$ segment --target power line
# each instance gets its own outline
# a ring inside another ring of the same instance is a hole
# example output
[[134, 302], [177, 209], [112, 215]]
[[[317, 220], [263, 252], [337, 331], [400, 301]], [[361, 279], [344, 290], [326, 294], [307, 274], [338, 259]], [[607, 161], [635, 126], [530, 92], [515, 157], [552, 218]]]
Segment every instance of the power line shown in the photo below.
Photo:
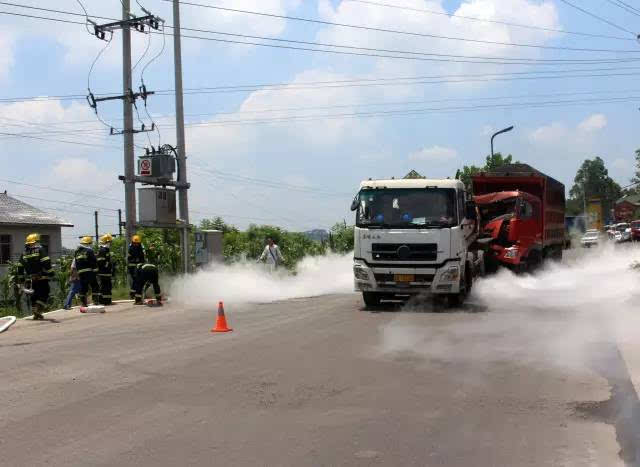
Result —
[[[523, 107], [535, 108], [548, 107], [557, 107], [594, 104], [626, 103], [631, 99], [636, 100], [638, 96], [621, 96], [621, 97], [574, 100], [563, 100], [539, 102], [535, 101], [484, 105], [424, 108], [412, 109], [404, 109], [380, 111], [326, 114], [294, 115], [270, 118], [256, 119], [236, 119], [186, 124], [185, 127], [190, 128], [243, 125], [301, 122], [307, 122], [348, 118], [361, 118], [407, 116], [434, 113], [451, 113], [493, 109], [515, 109]], [[162, 128], [173, 128], [168, 124]]]
[[[424, 52], [405, 51], [389, 52], [403, 54], [426, 55], [421, 56], [385, 55], [385, 49], [376, 49], [346, 45], [314, 43], [312, 42], [229, 33], [201, 30], [208, 33], [234, 36], [281, 42], [315, 44], [321, 47], [349, 48], [356, 50], [380, 50], [381, 53], [351, 52], [342, 50], [332, 50], [254, 42], [188, 35], [182, 35], [185, 38], [212, 41], [222, 43], [247, 45], [283, 49], [369, 57], [395, 59], [456, 63], [466, 63], [508, 65], [525, 65], [533, 63], [547, 65], [577, 63], [591, 64], [602, 63], [620, 63], [637, 61], [637, 59], [616, 59], [612, 58], [590, 59], [536, 59], [530, 58], [488, 57], [478, 56], [477, 60], [455, 59], [456, 55], [440, 54], [432, 54]], [[640, 51], [632, 50], [598, 49], [586, 49], [525, 44], [505, 43], [475, 39], [461, 38], [386, 30], [381, 30], [387, 32], [394, 32], [411, 35], [419, 35], [427, 37], [499, 45], [586, 52], [631, 53], [640, 53]], [[30, 18], [64, 22], [74, 24], [85, 24], [78, 22], [54, 18], [0, 11], [0, 14], [6, 14]], [[365, 26], [346, 25], [338, 23], [328, 23], [340, 26], [364, 29], [372, 29]], [[326, 23], [322, 21], [292, 17], [286, 17], [303, 21]], [[221, 7], [206, 6], [212, 8], [225, 9]], [[430, 58], [434, 56], [450, 58]], [[255, 14], [263, 15], [263, 13], [251, 12]], [[182, 28], [187, 31], [191, 28]], [[243, 12], [246, 10], [237, 10]]]
[[[403, 85], [424, 84], [413, 80], [425, 80], [449, 78], [501, 77], [507, 75], [530, 75], [559, 73], [592, 72], [602, 71], [606, 72], [630, 70], [640, 70], [640, 67], [611, 67], [603, 68], [555, 70], [470, 74], [458, 74], [404, 77], [370, 78], [362, 78], [346, 80], [312, 81], [293, 83], [268, 83], [218, 86], [212, 87], [185, 88], [185, 92], [196, 95], [199, 91], [232, 92], [246, 92], [264, 90], [271, 91], [312, 89], [325, 87], [320, 85], [331, 85], [326, 87], [337, 87], [381, 85], [377, 82], [386, 82], [382, 85]], [[86, 96], [77, 94], [69, 95], [47, 96], [28, 96], [8, 98], [0, 98], [0, 102], [19, 102], [47, 100], [85, 100]], [[156, 96], [173, 95], [174, 89], [163, 89], [156, 91]], [[585, 77], [616, 76], [614, 73], [605, 75], [585, 75]], [[77, 123], [92, 122], [95, 120], [77, 121]], [[543, 79], [548, 77], [542, 76], [529, 79]], [[457, 80], [445, 82], [469, 82]], [[563, 76], [554, 76], [551, 78], [562, 78]], [[395, 81], [410, 81], [399, 83]], [[333, 86], [335, 85], [347, 85], [345, 86]]]
[[[368, 102], [356, 102], [343, 104], [320, 106], [310, 106], [260, 109], [240, 111], [220, 112], [213, 112], [186, 114], [186, 116], [206, 116], [248, 114], [311, 110], [323, 110], [341, 108], [409, 105], [442, 102], [477, 101], [478, 100], [497, 100], [527, 98], [550, 97], [605, 94], [620, 93], [635, 93], [640, 92], [640, 89], [627, 89], [625, 90], [614, 90], [582, 91], [558, 93], [513, 95], [503, 95], [479, 97], [471, 97], [406, 101]], [[36, 134], [73, 134], [78, 133], [87, 134], [92, 131], [96, 131], [96, 128], [82, 128], [74, 130], [44, 131]], [[93, 120], [84, 120], [82, 121], [58, 122], [51, 125], [65, 125], [83, 123], [93, 123]], [[162, 115], [156, 116], [157, 119], [170, 118], [175, 116], [171, 114]]]
[[[469, 56], [430, 53], [422, 52], [363, 47], [340, 44], [326, 43], [287, 39], [226, 32], [205, 29], [187, 28], [183, 28], [188, 31], [246, 38], [311, 45], [316, 46], [349, 48], [363, 50], [376, 51], [388, 53], [417, 54], [463, 58], [480, 58], [480, 56]], [[458, 38], [452, 38], [445, 36], [428, 35], [427, 37], [432, 38], [445, 39], [484, 43], [494, 45], [499, 45], [568, 51], [589, 52], [626, 53], [639, 53], [640, 51], [629, 49], [608, 49], [578, 48], [558, 46], [549, 46], [534, 44], [523, 44], [495, 42], [482, 40]], [[483, 58], [497, 60], [536, 60], [538, 59], [521, 58], [493, 57], [481, 56]], [[403, 34], [425, 35], [420, 33], [398, 32]]]
[[[341, 27], [350, 28], [389, 33], [431, 38], [478, 43], [522, 47], [529, 47], [550, 49], [571, 50], [563, 47], [544, 46], [536, 44], [527, 44], [504, 42], [465, 38], [413, 32], [389, 29], [342, 23], [285, 15], [232, 8], [217, 6], [186, 1], [180, 1], [181, 4], [230, 12], [261, 16], [266, 17], [319, 24]], [[171, 2], [174, 0], [161, 0], [167, 2]], [[636, 35], [630, 31], [624, 30], [627, 32]], [[560, 0], [567, 3], [566, 0]]]
[[[462, 41], [498, 45], [572, 51], [591, 52], [636, 53], [640, 52], [636, 50], [600, 49], [563, 47], [559, 46], [548, 46], [537, 44], [525, 44], [483, 40], [479, 39], [463, 38], [389, 29], [377, 28], [366, 26], [332, 22], [315, 19], [297, 17], [223, 7], [182, 1], [181, 4], [246, 14], [256, 15], [298, 21], [309, 22], [327, 25], [368, 30], [381, 32], [449, 40]], [[185, 31], [199, 32], [267, 40], [309, 44], [336, 47], [351, 47], [346, 45], [325, 44], [249, 35], [237, 34], [227, 32], [183, 27]], [[23, 8], [76, 16], [86, 16], [78, 13], [6, 2], [0, 2], [0, 4]], [[113, 18], [95, 16], [101, 19], [116, 20]], [[563, 32], [565, 31], [549, 29], [550, 31]], [[411, 52], [391, 51], [389, 52], [407, 53]], [[162, 0], [171, 3], [174, 0]], [[168, 25], [166, 27], [172, 28], [174, 26]], [[385, 50], [381, 49], [370, 49], [374, 50]], [[447, 14], [442, 15], [451, 16]]]
[[640, 13], [640, 9], [636, 8], [631, 5], [627, 3], [622, 0], [616, 0], [617, 2], [634, 11], [638, 13]]
[[523, 28], [552, 32], [590, 37], [629, 41], [635, 41], [635, 39], [623, 37], [581, 32], [527, 25], [504, 21], [479, 18], [441, 12], [430, 10], [402, 6], [379, 2], [364, 0], [344, 0], [342, 1], [380, 6], [397, 9], [436, 15], [445, 16], [452, 18], [461, 19], [494, 24], [501, 24], [509, 26]]
[[54, 142], [86, 146], [93, 147], [101, 147], [111, 149], [121, 149], [114, 146], [109, 146], [105, 145], [84, 143], [76, 141], [63, 140], [47, 138], [42, 138], [42, 137], [26, 135], [27, 134], [14, 133], [0, 132], [0, 135], [22, 138], [33, 139]]
[[582, 12], [587, 15], [607, 24], [615, 28], [633, 35], [636, 38], [637, 34], [606, 19], [602, 17], [592, 13], [587, 10], [576, 5], [572, 3], [567, 0], [558, 0], [573, 8]]
[[[83, 207], [93, 209], [98, 211], [103, 210], [118, 212], [118, 209], [108, 208], [101, 206], [90, 205], [82, 204], [72, 201], [66, 201], [47, 198], [43, 198], [20, 194], [11, 192], [11, 196], [13, 196], [40, 201], [51, 202], [59, 203], [71, 206]], [[89, 197], [91, 195], [86, 195]]]
[[[79, 192], [55, 188], [48, 186], [39, 185], [7, 179], [0, 179], [0, 182], [3, 182], [18, 185], [27, 186], [33, 188], [43, 189], [58, 192], [76, 195], [81, 196], [85, 196], [88, 194]], [[112, 201], [116, 201], [120, 203], [123, 202], [118, 199], [101, 196], [96, 195], [92, 195], [92, 197]]]
[[607, 0], [611, 4], [620, 8], [623, 10], [636, 16], [640, 16], [639, 12], [629, 5], [628, 5], [621, 1]]
[[622, 97], [605, 99], [594, 99], [539, 102], [526, 102], [514, 104], [498, 104], [477, 106], [459, 107], [450, 107], [402, 110], [381, 111], [375, 112], [363, 112], [336, 114], [314, 115], [265, 119], [235, 120], [220, 121], [188, 125], [190, 128], [234, 125], [279, 123], [300, 122], [309, 122], [319, 120], [325, 120], [360, 117], [362, 118], [373, 117], [419, 115], [431, 113], [451, 113], [504, 108], [516, 108], [525, 107], [529, 108], [552, 107], [560, 107], [565, 106], [613, 103], [624, 102], [640, 99], [640, 96], [626, 96]]

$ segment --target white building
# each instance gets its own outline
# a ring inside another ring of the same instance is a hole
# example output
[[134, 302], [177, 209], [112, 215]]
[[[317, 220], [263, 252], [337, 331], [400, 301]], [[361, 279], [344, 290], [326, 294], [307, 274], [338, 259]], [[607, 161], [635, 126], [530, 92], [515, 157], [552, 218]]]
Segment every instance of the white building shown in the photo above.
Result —
[[41, 237], [41, 243], [53, 261], [60, 256], [62, 249], [62, 240], [61, 231], [62, 227], [73, 227], [73, 225], [57, 217], [9, 196], [5, 190], [4, 193], [0, 193], [0, 276], [5, 274], [8, 261], [17, 261], [23, 251], [26, 238], [30, 233], [39, 233]]

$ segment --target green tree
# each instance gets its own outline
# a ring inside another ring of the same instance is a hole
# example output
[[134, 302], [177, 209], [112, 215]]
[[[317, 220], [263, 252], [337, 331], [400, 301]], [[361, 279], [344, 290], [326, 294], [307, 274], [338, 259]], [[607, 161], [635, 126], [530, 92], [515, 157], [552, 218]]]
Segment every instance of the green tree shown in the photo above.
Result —
[[[504, 156], [499, 152], [492, 155], [486, 155], [485, 164], [483, 167], [478, 167], [474, 165], [464, 166], [456, 172], [455, 178], [461, 180], [464, 184], [467, 191], [472, 192], [472, 182], [471, 177], [481, 172], [491, 171], [492, 170], [502, 166], [514, 163], [512, 155]], [[517, 160], [515, 163], [519, 163]]]
[[220, 217], [217, 217], [213, 219], [202, 219], [200, 223], [200, 228], [204, 230], [218, 230], [223, 232], [223, 235], [233, 231], [239, 231], [235, 226], [228, 224]]
[[348, 226], [344, 223], [336, 223], [331, 229], [329, 240], [331, 250], [338, 253], [347, 253], [353, 250], [354, 246], [354, 226]]
[[569, 192], [571, 201], [574, 208], [581, 203], [584, 204], [585, 194], [586, 192], [586, 200], [597, 198], [602, 202], [603, 213], [608, 213], [614, 202], [622, 196], [622, 190], [619, 184], [614, 181], [608, 174], [608, 171], [603, 160], [599, 156], [592, 159], [586, 159], [578, 170], [574, 179], [574, 184]]
[[630, 182], [635, 185], [626, 190], [625, 194], [636, 194], [640, 193], [640, 149], [636, 149], [635, 154], [635, 161], [636, 166], [635, 170], [634, 175], [631, 179]]

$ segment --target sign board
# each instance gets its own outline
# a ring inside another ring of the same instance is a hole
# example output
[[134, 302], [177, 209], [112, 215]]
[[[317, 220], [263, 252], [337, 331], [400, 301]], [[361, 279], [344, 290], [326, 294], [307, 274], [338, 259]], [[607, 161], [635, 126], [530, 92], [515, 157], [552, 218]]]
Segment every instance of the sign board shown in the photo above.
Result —
[[592, 199], [588, 201], [587, 210], [587, 229], [596, 229], [601, 230], [603, 226], [602, 205], [600, 199]]
[[151, 176], [152, 174], [152, 162], [151, 158], [140, 158], [139, 160], [138, 171], [140, 176]]

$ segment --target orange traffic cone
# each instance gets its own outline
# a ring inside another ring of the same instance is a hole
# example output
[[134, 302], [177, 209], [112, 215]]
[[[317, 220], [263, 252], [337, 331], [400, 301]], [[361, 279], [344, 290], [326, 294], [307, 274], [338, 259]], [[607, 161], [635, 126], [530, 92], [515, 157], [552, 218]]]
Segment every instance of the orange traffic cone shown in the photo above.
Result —
[[225, 315], [224, 310], [223, 302], [221, 300], [219, 303], [216, 323], [215, 327], [211, 329], [211, 332], [229, 332], [233, 329], [228, 328]]

